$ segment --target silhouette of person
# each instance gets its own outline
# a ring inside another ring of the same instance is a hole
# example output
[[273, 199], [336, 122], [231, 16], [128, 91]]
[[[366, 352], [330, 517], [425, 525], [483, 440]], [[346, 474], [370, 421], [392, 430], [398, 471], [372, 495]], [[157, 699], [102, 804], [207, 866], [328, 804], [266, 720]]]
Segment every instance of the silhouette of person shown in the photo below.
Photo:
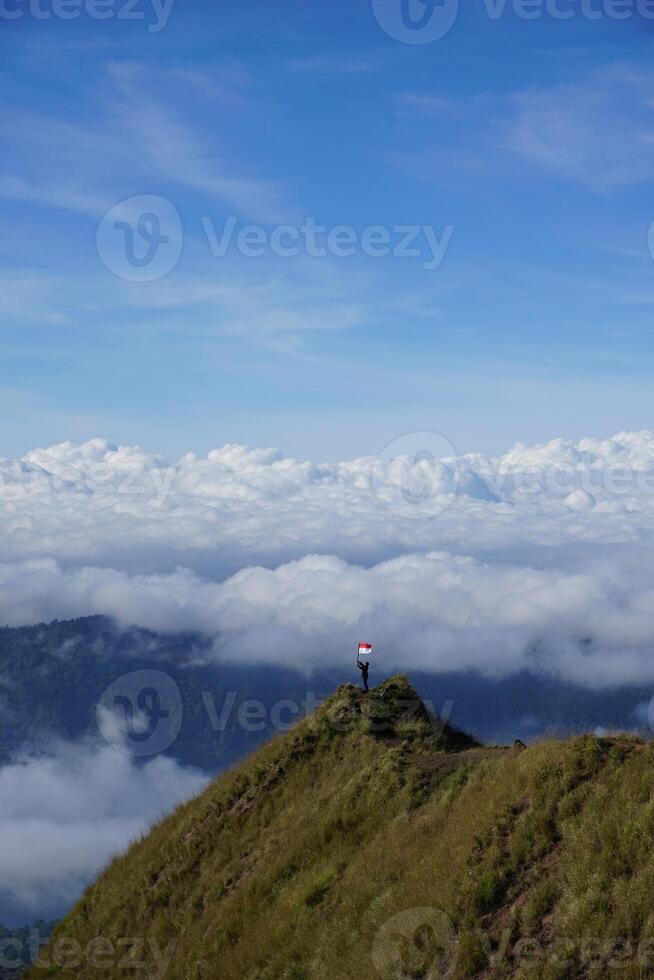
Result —
[[364, 691], [368, 692], [369, 688], [368, 685], [369, 663], [368, 661], [362, 663], [358, 658], [357, 660], [357, 665], [360, 670], [362, 674], [362, 679], [364, 687]]

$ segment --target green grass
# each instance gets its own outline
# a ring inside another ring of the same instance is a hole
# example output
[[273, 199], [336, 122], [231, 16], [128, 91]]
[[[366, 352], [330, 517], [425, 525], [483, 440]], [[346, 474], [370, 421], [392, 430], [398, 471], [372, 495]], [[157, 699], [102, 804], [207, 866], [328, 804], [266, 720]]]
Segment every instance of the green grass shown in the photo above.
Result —
[[[526, 978], [603, 977], [638, 978], [650, 975], [654, 966], [654, 760], [651, 748], [631, 739], [602, 740], [589, 736], [537, 744], [524, 752], [482, 748], [427, 716], [405, 678], [392, 678], [366, 698], [350, 685], [341, 688], [317, 713], [214, 782], [200, 797], [181, 807], [107, 868], [57, 930], [43, 956], [46, 968], [33, 967], [28, 977], [168, 977], [175, 980], [324, 978], [330, 980], [433, 977], [442, 956], [454, 980], [477, 976]], [[444, 915], [452, 930], [447, 951], [429, 915]], [[129, 937], [142, 942], [129, 965], [122, 961]], [[99, 938], [105, 945], [90, 964], [89, 946]]]

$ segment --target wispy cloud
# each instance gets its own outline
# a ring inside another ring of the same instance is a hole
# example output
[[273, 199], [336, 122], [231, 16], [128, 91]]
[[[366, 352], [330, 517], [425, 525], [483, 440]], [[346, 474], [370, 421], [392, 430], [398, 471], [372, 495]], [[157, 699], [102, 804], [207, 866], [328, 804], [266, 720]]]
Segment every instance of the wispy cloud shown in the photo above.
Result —
[[95, 191], [85, 192], [70, 186], [61, 185], [52, 180], [31, 180], [13, 175], [0, 175], [0, 197], [13, 201], [24, 201], [95, 217], [103, 212], [111, 201], [110, 195]]
[[[2, 121], [13, 133], [13, 160], [7, 160], [0, 175], [0, 195], [9, 200], [23, 200], [85, 214], [101, 215], [119, 196], [135, 192], [135, 178], [146, 179], [150, 187], [162, 180], [204, 193], [237, 212], [260, 221], [277, 221], [289, 216], [283, 189], [275, 180], [254, 176], [243, 163], [242, 172], [234, 172], [234, 162], [229, 168], [216, 148], [215, 130], [200, 132], [180, 117], [161, 96], [161, 77], [170, 84], [170, 78], [165, 68], [156, 74], [134, 62], [111, 62], [106, 69], [107, 86], [104, 101], [97, 95], [98, 116], [92, 125], [82, 125], [63, 118], [43, 118], [37, 113], [5, 110]], [[205, 89], [209, 96], [227, 101], [228, 91], [225, 82], [211, 84], [196, 72], [179, 75], [177, 80], [195, 89]], [[241, 98], [235, 94], [232, 109]]]
[[650, 95], [654, 76], [651, 72], [639, 71], [618, 65], [585, 75], [574, 82], [520, 92], [513, 97], [514, 112], [506, 127], [504, 146], [512, 153], [543, 170], [584, 185], [591, 190], [604, 191], [652, 180], [654, 173], [654, 112]]
[[260, 337], [276, 334], [297, 334], [319, 330], [341, 330], [355, 328], [370, 319], [370, 308], [354, 300], [347, 290], [336, 287], [327, 299], [320, 287], [322, 280], [311, 279], [308, 275], [304, 282], [297, 283], [274, 276], [260, 277], [255, 281], [236, 278], [229, 283], [213, 283], [203, 279], [171, 279], [151, 284], [147, 289], [126, 287], [121, 300], [121, 308], [181, 311], [185, 314], [192, 310], [193, 331]]
[[506, 93], [482, 91], [465, 99], [454, 100], [435, 92], [404, 91], [394, 96], [395, 109], [405, 117], [415, 116], [422, 126], [427, 118], [434, 126], [425, 130], [422, 151], [396, 155], [396, 162], [427, 180], [458, 180], [482, 174], [498, 183], [539, 173], [603, 194], [654, 179], [654, 110], [650, 93], [654, 79], [652, 71], [616, 64], [577, 73], [575, 80]]
[[68, 321], [68, 313], [75, 288], [72, 279], [68, 281], [59, 277], [28, 269], [8, 269], [0, 274], [0, 317], [7, 318], [6, 323], [18, 321], [33, 320], [46, 325], [60, 325]]
[[283, 203], [282, 189], [272, 180], [231, 174], [204, 137], [177, 118], [158, 95], [153, 94], [152, 80], [143, 66], [127, 63], [111, 64], [108, 71], [113, 84], [115, 96], [111, 103], [115, 127], [128, 142], [129, 146], [138, 146], [141, 153], [141, 165], [149, 175], [158, 174], [169, 180], [210, 195], [240, 212], [263, 221], [281, 220], [288, 215], [288, 209]]

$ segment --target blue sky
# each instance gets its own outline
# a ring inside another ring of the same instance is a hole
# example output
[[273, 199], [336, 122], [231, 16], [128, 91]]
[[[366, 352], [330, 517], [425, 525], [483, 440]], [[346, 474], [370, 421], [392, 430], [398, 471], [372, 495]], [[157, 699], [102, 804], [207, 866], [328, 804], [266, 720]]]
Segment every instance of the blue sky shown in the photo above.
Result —
[[[176, 2], [160, 31], [151, 0], [138, 0], [128, 21], [122, 0], [100, 21], [83, 5], [74, 21], [51, 15], [50, 0], [3, 0], [0, 9], [22, 15], [0, 21], [0, 108], [4, 147], [0, 162], [0, 436], [0, 455], [17, 455], [37, 445], [101, 436], [173, 455], [234, 442], [276, 446], [290, 454], [328, 460], [375, 452], [407, 431], [439, 431], [459, 450], [499, 451], [514, 443], [652, 427], [654, 265], [647, 242], [654, 211], [654, 21], [621, 4], [632, 15], [617, 21], [608, 0], [565, 4], [573, 17], [523, 19], [508, 2], [501, 16], [489, 17], [490, 0], [466, 3], [448, 34], [427, 44], [405, 44], [383, 31], [370, 2]], [[278, 255], [267, 244], [256, 258], [232, 246], [223, 257], [212, 254], [206, 228], [259, 226], [268, 237], [282, 224], [299, 230], [308, 217], [329, 230], [345, 224], [357, 240], [353, 255]], [[182, 251], [168, 274], [140, 283], [119, 258], [128, 238], [114, 223], [136, 226], [142, 196], [163, 200], [180, 218], [170, 246]], [[381, 226], [394, 249], [400, 226], [427, 227], [446, 247], [437, 268], [421, 231], [418, 256], [362, 254], [361, 238], [370, 226]], [[378, 0], [391, 15], [401, 0]]]

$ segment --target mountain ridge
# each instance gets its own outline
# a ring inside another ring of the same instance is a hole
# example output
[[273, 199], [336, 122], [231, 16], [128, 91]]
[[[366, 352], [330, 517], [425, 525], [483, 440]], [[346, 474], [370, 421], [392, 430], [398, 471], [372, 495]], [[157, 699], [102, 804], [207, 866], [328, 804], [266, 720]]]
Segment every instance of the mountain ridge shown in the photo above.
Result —
[[[138, 669], [164, 670], [178, 684], [184, 708], [184, 726], [167, 754], [212, 774], [237, 761], [271, 735], [270, 710], [277, 701], [288, 699], [300, 704], [309, 687], [320, 697], [336, 688], [344, 673], [326, 658], [324, 670], [306, 675], [288, 668], [260, 665], [254, 671], [250, 662], [224, 664], [211, 655], [211, 637], [182, 632], [164, 633], [118, 625], [107, 617], [95, 616], [23, 627], [0, 627], [0, 762], [6, 762], [27, 746], [44, 747], [54, 738], [77, 740], [98, 734], [96, 708], [105, 688], [122, 675]], [[647, 733], [651, 690], [644, 686], [626, 686], [605, 691], [588, 690], [558, 681], [550, 675], [524, 672], [492, 680], [469, 671], [452, 671], [445, 673], [410, 672], [424, 699], [439, 713], [448, 702], [452, 722], [483, 740], [511, 741], [518, 736], [527, 742], [546, 733], [561, 737], [597, 727], [627, 729]], [[251, 698], [263, 702], [269, 719], [260, 733], [234, 726], [238, 705]], [[206, 701], [220, 714], [228, 692], [237, 692], [237, 699], [223, 729], [216, 729]]]
[[605, 977], [602, 955], [620, 958], [622, 977], [639, 977], [653, 930], [654, 864], [650, 843], [654, 822], [653, 748], [634, 738], [579, 736], [566, 742], [544, 741], [524, 750], [484, 747], [430, 715], [405, 677], [399, 675], [366, 694], [344, 684], [319, 709], [213, 782], [198, 798], [184, 804], [109, 865], [56, 930], [42, 960], [24, 976], [87, 976], [90, 970], [99, 977], [148, 976], [183, 978], [237, 977], [258, 980], [315, 978], [486, 977]]

